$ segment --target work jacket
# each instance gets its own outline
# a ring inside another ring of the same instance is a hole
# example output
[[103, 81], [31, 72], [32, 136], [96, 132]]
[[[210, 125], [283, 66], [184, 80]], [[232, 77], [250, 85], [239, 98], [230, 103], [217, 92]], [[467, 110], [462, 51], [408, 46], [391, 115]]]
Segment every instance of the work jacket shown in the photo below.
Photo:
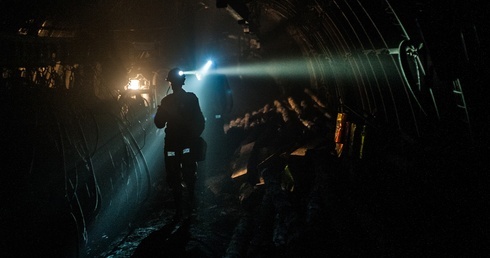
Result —
[[200, 136], [204, 129], [205, 120], [200, 108], [197, 96], [193, 93], [192, 94], [182, 89], [170, 94], [162, 99], [154, 118], [155, 125], [159, 128], [165, 128], [165, 142], [166, 148], [170, 146], [183, 146], [193, 142]]

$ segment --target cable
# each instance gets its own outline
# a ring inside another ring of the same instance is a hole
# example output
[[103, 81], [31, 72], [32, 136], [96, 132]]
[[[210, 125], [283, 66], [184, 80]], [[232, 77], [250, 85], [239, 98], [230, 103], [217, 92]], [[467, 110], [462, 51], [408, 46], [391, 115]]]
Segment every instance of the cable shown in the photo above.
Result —
[[[73, 212], [70, 212], [71, 215], [75, 223], [76, 229], [76, 245], [75, 243], [76, 249], [76, 257], [80, 257], [80, 249], [79, 245], [80, 239], [79, 237], [80, 233], [78, 226], [78, 222], [75, 215], [74, 216]], [[72, 208], [71, 206], [70, 204], [70, 208]]]
[[90, 114], [94, 122], [96, 130], [96, 134], [95, 135], [96, 137], [94, 149], [92, 153], [91, 152], [90, 157], [93, 157], [98, 148], [99, 138], [99, 126], [95, 118], [94, 114], [92, 110], [90, 110]]
[[[149, 197], [151, 192], [151, 178], [148, 165], [146, 161], [145, 157], [140, 148], [136, 148], [140, 157], [143, 161], [143, 164], [146, 172], [148, 183], [147, 185], [148, 189], [148, 193], [144, 200], [142, 202], [146, 201]], [[121, 134], [124, 138], [124, 133], [122, 130], [123, 127], [128, 134], [129, 134], [131, 141], [132, 142], [128, 141], [128, 143], [132, 143], [135, 146], [139, 147], [137, 142], [131, 132], [120, 118], [114, 115], [113, 115], [116, 119], [122, 126], [119, 127]]]
[[[86, 161], [89, 165], [88, 169], [90, 170], [92, 177], [94, 181], [96, 197], [96, 201], [95, 206], [93, 211], [95, 212], [100, 209], [99, 208], [99, 201], [102, 202], [102, 197], [100, 187], [98, 183], [97, 177], [95, 173], [92, 158], [89, 154], [88, 156], [87, 154], [88, 158]], [[86, 138], [82, 127], [80, 123], [80, 120], [78, 120], [78, 124], [85, 147], [88, 152], [88, 146]]]

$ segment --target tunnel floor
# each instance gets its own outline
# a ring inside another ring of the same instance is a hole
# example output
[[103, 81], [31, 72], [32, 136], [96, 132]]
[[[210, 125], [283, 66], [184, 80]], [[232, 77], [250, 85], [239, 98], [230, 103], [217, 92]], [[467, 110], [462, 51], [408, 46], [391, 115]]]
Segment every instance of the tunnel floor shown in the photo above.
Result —
[[163, 186], [153, 197], [153, 201], [147, 204], [142, 210], [140, 215], [135, 223], [117, 239], [113, 243], [100, 257], [190, 257], [213, 257], [222, 256], [226, 249], [226, 243], [230, 239], [238, 217], [239, 208], [232, 193], [223, 192], [216, 196], [208, 189], [204, 192], [199, 190], [195, 215], [192, 220], [184, 221], [173, 221], [174, 205], [170, 192]]
[[329, 228], [328, 215], [324, 214], [315, 219], [314, 225], [307, 226], [305, 211], [308, 200], [294, 200], [291, 209], [282, 214], [289, 217], [290, 221], [283, 221], [282, 228], [278, 222], [277, 214], [265, 205], [266, 194], [264, 185], [258, 186], [246, 200], [239, 201], [241, 180], [232, 179], [228, 173], [222, 173], [210, 177], [198, 179], [197, 206], [194, 216], [188, 220], [173, 220], [174, 204], [170, 193], [163, 183], [152, 199], [142, 210], [136, 222], [126, 231], [121, 234], [99, 257], [275, 257], [279, 256], [292, 257], [323, 257], [327, 255], [348, 254], [348, 250], [342, 250], [334, 229]]
[[[281, 190], [274, 190], [273, 184], [259, 186], [243, 201], [239, 200], [241, 180], [231, 179], [229, 172], [222, 172], [205, 178], [199, 177], [197, 196], [198, 205], [195, 218], [185, 222], [173, 222], [173, 201], [163, 184], [140, 214], [137, 221], [98, 257], [290, 257], [365, 256], [372, 257], [462, 255], [476, 255], [485, 248], [478, 241], [486, 235], [482, 229], [486, 223], [480, 212], [480, 201], [485, 198], [466, 188], [465, 179], [454, 177], [454, 173], [461, 173], [448, 156], [436, 151], [431, 155], [420, 153], [414, 156], [414, 164], [409, 164], [388, 155], [386, 164], [363, 164], [350, 161], [346, 164], [329, 158], [325, 149], [312, 150], [311, 157], [291, 157], [288, 163], [295, 180], [295, 191], [281, 195]], [[409, 166], [419, 175], [406, 175], [395, 168]], [[389, 166], [392, 161], [399, 164]], [[474, 190], [479, 188], [476, 182]]]

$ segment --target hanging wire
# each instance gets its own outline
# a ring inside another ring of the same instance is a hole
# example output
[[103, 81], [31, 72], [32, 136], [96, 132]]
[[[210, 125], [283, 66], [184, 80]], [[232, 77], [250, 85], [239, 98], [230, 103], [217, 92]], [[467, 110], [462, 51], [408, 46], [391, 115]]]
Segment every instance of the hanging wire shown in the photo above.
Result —
[[[147, 186], [148, 187], [147, 192], [147, 196], [141, 201], [143, 202], [148, 198], [151, 192], [151, 181], [150, 170], [148, 166], [147, 162], [141, 148], [139, 147], [138, 143], [126, 124], [117, 116], [113, 115], [113, 116], [119, 124], [119, 128], [121, 135], [125, 140], [127, 142], [127, 146], [136, 146], [137, 152], [137, 156], [135, 153], [134, 157], [140, 157], [142, 160], [142, 164], [146, 173], [147, 181], [148, 181]], [[128, 139], [123, 135], [128, 135], [130, 139]]]

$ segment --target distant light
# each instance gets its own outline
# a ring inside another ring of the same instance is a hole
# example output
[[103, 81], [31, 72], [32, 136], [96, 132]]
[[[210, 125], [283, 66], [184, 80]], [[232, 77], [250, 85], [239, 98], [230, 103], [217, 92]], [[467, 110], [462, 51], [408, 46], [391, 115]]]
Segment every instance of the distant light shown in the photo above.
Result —
[[130, 85], [129, 83], [128, 89], [133, 90], [139, 90], [140, 88], [140, 80], [130, 80]]
[[181, 76], [185, 73], [182, 71], [180, 71], [178, 72], [179, 76]]

